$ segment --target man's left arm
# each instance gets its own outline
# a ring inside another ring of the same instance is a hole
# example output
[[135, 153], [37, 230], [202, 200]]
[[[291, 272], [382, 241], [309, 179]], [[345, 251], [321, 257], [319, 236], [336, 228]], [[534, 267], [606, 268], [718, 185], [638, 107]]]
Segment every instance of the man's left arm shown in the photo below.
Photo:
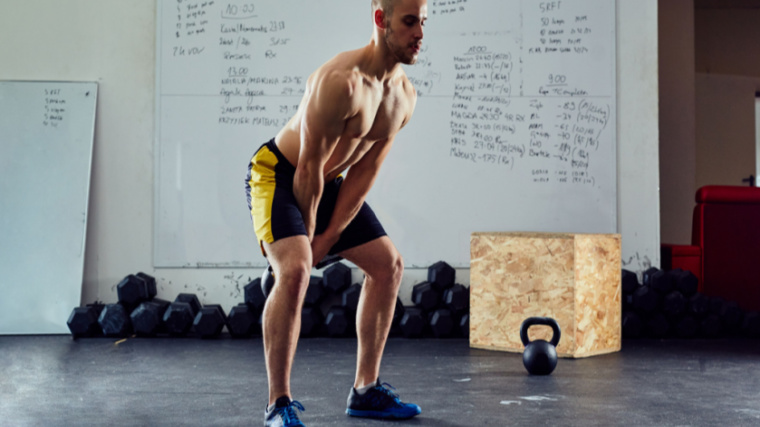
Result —
[[333, 213], [328, 226], [322, 234], [315, 236], [312, 245], [314, 263], [320, 261], [337, 241], [342, 233], [358, 213], [364, 203], [365, 199], [377, 176], [380, 168], [392, 145], [394, 137], [393, 136], [385, 140], [375, 142], [372, 148], [355, 164], [350, 167], [340, 188]]

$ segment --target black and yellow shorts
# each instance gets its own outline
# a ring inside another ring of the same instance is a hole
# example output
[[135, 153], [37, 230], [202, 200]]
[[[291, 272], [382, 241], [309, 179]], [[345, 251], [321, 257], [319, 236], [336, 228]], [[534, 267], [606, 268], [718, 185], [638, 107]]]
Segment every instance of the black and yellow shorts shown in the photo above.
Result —
[[[260, 245], [265, 241], [269, 243], [288, 237], [307, 234], [302, 215], [293, 192], [293, 180], [296, 168], [281, 154], [273, 139], [260, 147], [251, 159], [246, 180], [246, 192], [254, 229]], [[342, 234], [334, 246], [330, 249], [329, 254], [336, 254], [386, 235], [385, 230], [368, 204], [364, 203], [355, 217]], [[322, 196], [318, 208], [315, 234], [321, 234], [329, 225], [343, 178], [341, 175], [333, 181], [325, 182]]]

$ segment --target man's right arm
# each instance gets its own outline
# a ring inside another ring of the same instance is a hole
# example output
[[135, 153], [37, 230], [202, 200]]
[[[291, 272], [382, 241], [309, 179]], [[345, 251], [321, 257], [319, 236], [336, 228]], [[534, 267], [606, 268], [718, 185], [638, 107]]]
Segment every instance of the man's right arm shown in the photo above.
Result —
[[353, 108], [353, 90], [350, 79], [342, 72], [331, 72], [327, 75], [318, 77], [309, 95], [301, 121], [299, 158], [294, 179], [293, 190], [304, 220], [309, 240], [313, 238], [316, 225], [316, 214], [324, 184], [325, 166], [344, 130], [346, 121], [351, 117]]

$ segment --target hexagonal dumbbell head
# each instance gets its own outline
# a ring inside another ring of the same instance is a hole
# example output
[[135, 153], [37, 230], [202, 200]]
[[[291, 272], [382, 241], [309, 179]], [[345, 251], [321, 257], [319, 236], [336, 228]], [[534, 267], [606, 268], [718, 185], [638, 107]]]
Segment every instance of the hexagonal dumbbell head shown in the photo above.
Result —
[[202, 306], [199, 300], [195, 294], [189, 293], [181, 293], [175, 298], [175, 302], [184, 302], [189, 304], [190, 306], [193, 317], [194, 318], [200, 310]]
[[155, 278], [143, 272], [138, 272], [135, 276], [142, 278], [146, 282], [148, 290], [148, 294], [149, 298], [154, 298], [157, 294], [157, 287]]
[[318, 276], [311, 276], [309, 282], [304, 302], [304, 305], [309, 306], [315, 306], [319, 304], [322, 300], [324, 296], [324, 288], [322, 282], [322, 278]]
[[460, 317], [458, 325], [459, 331], [460, 336], [465, 337], [469, 337], [469, 312], [468, 312], [466, 313], [465, 313]]
[[266, 297], [263, 292], [261, 285], [261, 278], [255, 278], [244, 287], [244, 302], [252, 307], [256, 311], [262, 311], [266, 302]]
[[675, 285], [676, 290], [680, 291], [686, 298], [688, 298], [696, 293], [698, 289], [699, 282], [696, 276], [691, 272], [680, 269], [676, 269], [671, 272]]
[[322, 278], [322, 283], [325, 289], [333, 293], [339, 293], [351, 285], [351, 269], [343, 263], [337, 263], [325, 269]]
[[399, 325], [401, 329], [403, 336], [407, 338], [417, 338], [422, 336], [425, 326], [425, 320], [423, 317], [423, 313], [421, 309], [416, 307], [406, 307], [404, 315], [403, 315]]
[[181, 302], [175, 301], [169, 305], [164, 314], [163, 320], [167, 331], [170, 334], [180, 336], [187, 334], [192, 326], [195, 316], [191, 304], [187, 302]]
[[350, 286], [345, 290], [341, 294], [341, 306], [345, 308], [353, 313], [356, 313], [362, 288], [360, 284], [357, 283]]
[[302, 310], [300, 336], [305, 337], [317, 336], [321, 331], [322, 326], [324, 322], [324, 319], [320, 310], [318, 307], [305, 306]]
[[73, 338], [88, 337], [99, 335], [101, 331], [96, 310], [92, 307], [78, 307], [73, 309], [67, 322], [67, 325], [72, 334]]
[[651, 279], [654, 274], [660, 271], [658, 268], [654, 267], [650, 267], [642, 273], [642, 283], [640, 284], [648, 286], [651, 284]]
[[196, 316], [193, 323], [193, 329], [199, 337], [205, 339], [218, 337], [221, 333], [227, 321], [226, 315], [220, 305], [213, 304], [202, 307]]
[[131, 308], [137, 306], [140, 302], [147, 301], [150, 297], [148, 290], [148, 285], [144, 279], [135, 275], [130, 274], [123, 279], [117, 286], [118, 301], [123, 305]]
[[437, 291], [441, 291], [453, 285], [455, 280], [455, 270], [450, 265], [443, 261], [440, 261], [435, 263], [428, 268], [428, 274], [427, 281], [435, 287]]
[[643, 322], [640, 317], [636, 312], [630, 311], [625, 311], [622, 316], [622, 331], [623, 337], [628, 338], [640, 338], [644, 330], [644, 326]]
[[660, 313], [655, 313], [646, 323], [646, 325], [649, 335], [654, 338], [662, 338], [666, 336], [670, 331], [671, 327], [670, 323], [664, 314]]
[[437, 307], [440, 300], [440, 295], [433, 284], [428, 282], [423, 282], [413, 286], [412, 297], [412, 302], [418, 307], [426, 311], [432, 311]]
[[430, 317], [429, 324], [433, 333], [436, 338], [444, 338], [452, 335], [454, 324], [453, 317], [450, 310], [446, 309], [439, 309], [434, 311]]
[[130, 317], [135, 333], [141, 336], [154, 336], [162, 331], [163, 317], [165, 311], [170, 303], [159, 299], [141, 303], [136, 309], [131, 312]]
[[697, 293], [689, 298], [687, 305], [687, 313], [694, 316], [698, 319], [701, 319], [708, 315], [710, 310], [710, 301], [708, 297], [703, 294]]
[[392, 322], [393, 326], [398, 326], [405, 312], [405, 308], [400, 298], [398, 297], [397, 297], [394, 311], [393, 320]]
[[622, 268], [622, 275], [621, 279], [622, 287], [622, 292], [625, 294], [629, 294], [635, 291], [635, 290], [639, 285], [637, 274], [633, 272]]
[[460, 284], [456, 284], [445, 290], [443, 296], [443, 304], [454, 313], [460, 314], [469, 308], [469, 289]]
[[649, 286], [642, 285], [633, 293], [633, 302], [635, 309], [643, 312], [650, 313], [654, 311], [659, 307], [661, 296]]
[[227, 319], [227, 326], [231, 336], [235, 338], [242, 338], [249, 337], [257, 331], [259, 327], [259, 314], [248, 305], [244, 303], [241, 303], [231, 309]]
[[327, 335], [331, 337], [344, 337], [349, 334], [351, 325], [349, 314], [345, 308], [338, 306], [332, 306], [326, 314], [324, 324]]
[[104, 307], [99, 317], [98, 321], [104, 334], [107, 336], [116, 337], [127, 337], [132, 331], [132, 327], [130, 319], [126, 309], [123, 305], [117, 303], [115, 304], [109, 304]]
[[673, 277], [670, 272], [659, 271], [652, 274], [650, 280], [649, 287], [653, 289], [663, 295], [666, 295], [674, 289], [674, 282]]
[[687, 305], [687, 301], [681, 292], [674, 290], [666, 295], [663, 300], [662, 307], [663, 312], [670, 318], [673, 319], [680, 317], [686, 310]]

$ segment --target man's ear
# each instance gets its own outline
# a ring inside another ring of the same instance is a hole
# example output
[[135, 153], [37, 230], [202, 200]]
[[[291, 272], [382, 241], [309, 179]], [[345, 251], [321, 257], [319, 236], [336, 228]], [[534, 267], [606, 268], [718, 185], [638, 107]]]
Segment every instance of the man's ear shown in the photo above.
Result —
[[381, 29], [385, 29], [384, 16], [384, 12], [380, 9], [379, 8], [375, 10], [374, 15], [374, 19], [375, 25], [379, 27]]

